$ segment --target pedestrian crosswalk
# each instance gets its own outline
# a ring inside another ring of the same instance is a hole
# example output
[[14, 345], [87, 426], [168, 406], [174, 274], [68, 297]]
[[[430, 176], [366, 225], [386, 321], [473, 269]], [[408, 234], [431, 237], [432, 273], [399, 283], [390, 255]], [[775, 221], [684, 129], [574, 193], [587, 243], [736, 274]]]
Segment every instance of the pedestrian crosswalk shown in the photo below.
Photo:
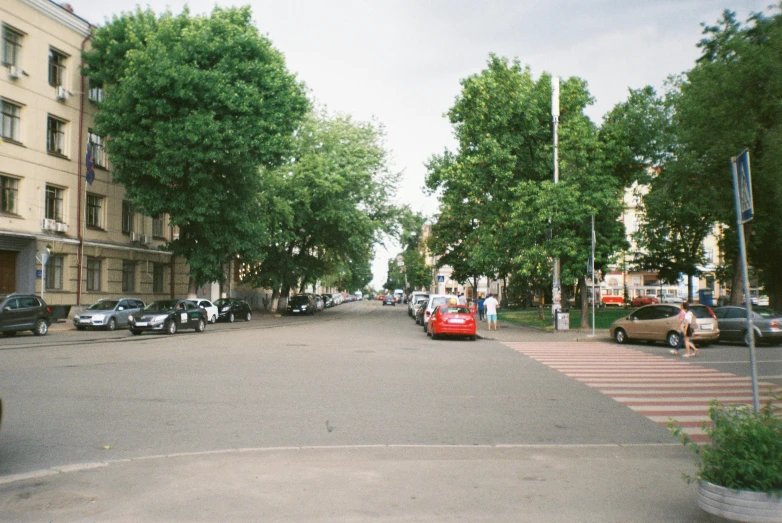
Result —
[[[575, 343], [503, 342], [509, 347], [597, 390], [655, 422], [665, 425], [673, 419], [695, 442], [705, 442], [708, 438], [701, 425], [709, 421], [708, 412], [710, 402], [715, 399], [721, 403], [752, 405], [751, 379], [698, 365], [696, 360], [673, 359], [613, 344], [597, 342]], [[761, 404], [768, 400], [771, 384], [759, 383]]]

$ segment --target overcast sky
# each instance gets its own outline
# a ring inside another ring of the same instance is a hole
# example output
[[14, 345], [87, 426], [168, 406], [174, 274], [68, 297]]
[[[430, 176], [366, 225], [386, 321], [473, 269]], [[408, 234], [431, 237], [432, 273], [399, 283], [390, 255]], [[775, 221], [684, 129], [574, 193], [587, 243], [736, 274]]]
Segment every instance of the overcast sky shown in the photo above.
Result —
[[[529, 64], [536, 78], [544, 70], [563, 77], [578, 76], [586, 80], [596, 103], [587, 112], [598, 125], [606, 112], [626, 98], [628, 89], [651, 85], [659, 89], [667, 76], [689, 70], [699, 54], [695, 46], [701, 37], [701, 23], [714, 24], [726, 8], [736, 11], [743, 22], [750, 12], [762, 11], [776, 0], [432, 0], [380, 0], [358, 1], [336, 0], [251, 0], [247, 1], [177, 0], [142, 3], [157, 11], [170, 10], [178, 14], [187, 3], [194, 14], [207, 13], [215, 6], [251, 5], [256, 25], [285, 55], [288, 67], [307, 85], [313, 98], [333, 111], [346, 112], [363, 121], [375, 117], [385, 126], [395, 168], [405, 173], [398, 200], [431, 217], [437, 210], [437, 202], [422, 193], [426, 158], [454, 146], [451, 128], [443, 115], [450, 108], [464, 78], [483, 69], [491, 52]], [[134, 5], [126, 0], [67, 0], [78, 15], [97, 25]], [[373, 269], [373, 285], [379, 287], [385, 280], [388, 257], [396, 254], [397, 248], [391, 245], [390, 251], [379, 247]]]

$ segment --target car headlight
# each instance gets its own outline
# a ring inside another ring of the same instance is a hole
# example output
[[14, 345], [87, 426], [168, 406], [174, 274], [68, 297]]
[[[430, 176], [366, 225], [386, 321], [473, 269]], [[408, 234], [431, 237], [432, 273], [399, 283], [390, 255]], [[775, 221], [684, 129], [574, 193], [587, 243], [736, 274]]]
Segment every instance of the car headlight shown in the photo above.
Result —
[[302, 305], [300, 308], [303, 310], [306, 310], [307, 308], [307, 306], [306, 305]]
[[221, 309], [221, 312], [226, 312], [230, 310], [230, 306], [226, 306]]
[[101, 314], [97, 314], [99, 315], [95, 315], [91, 318], [96, 321], [102, 321], [105, 319], [105, 315]]

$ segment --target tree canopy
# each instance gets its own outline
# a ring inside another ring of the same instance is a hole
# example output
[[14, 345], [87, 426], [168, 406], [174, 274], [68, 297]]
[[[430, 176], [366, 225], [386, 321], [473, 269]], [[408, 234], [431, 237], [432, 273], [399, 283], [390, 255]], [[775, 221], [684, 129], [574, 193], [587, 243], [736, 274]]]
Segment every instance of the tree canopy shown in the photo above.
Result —
[[302, 86], [286, 68], [284, 57], [252, 24], [250, 9], [246, 8], [215, 8], [210, 16], [191, 16], [187, 10], [177, 16], [168, 12], [158, 16], [150, 10], [123, 14], [95, 31], [91, 49], [85, 53], [86, 73], [94, 84], [104, 86], [106, 94], [96, 118], [96, 132], [105, 137], [115, 179], [125, 186], [127, 198], [140, 210], [149, 215], [168, 214], [172, 225], [180, 228], [180, 236], [170, 247], [189, 262], [191, 280], [197, 284], [223, 279], [223, 263], [234, 256], [259, 257], [259, 247], [271, 241], [267, 221], [261, 217], [257, 196], [263, 189], [259, 168], [273, 169], [289, 157], [295, 132], [310, 107]]

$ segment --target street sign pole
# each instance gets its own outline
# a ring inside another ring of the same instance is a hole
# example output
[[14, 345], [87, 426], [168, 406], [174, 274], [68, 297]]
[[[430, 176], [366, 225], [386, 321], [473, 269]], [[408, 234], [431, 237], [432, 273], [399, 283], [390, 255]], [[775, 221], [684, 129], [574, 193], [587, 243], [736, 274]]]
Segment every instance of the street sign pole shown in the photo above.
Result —
[[[558, 120], [560, 112], [559, 107], [560, 81], [559, 77], [555, 76], [552, 79], [552, 104], [551, 111], [553, 127], [553, 152], [554, 174], [554, 185], [558, 184], [559, 180], [558, 155]], [[561, 308], [560, 262], [558, 258], [554, 258], [553, 265], [552, 300], [552, 317], [556, 331], [559, 330], [557, 318], [557, 314]]]
[[596, 305], [595, 284], [595, 251], [596, 243], [595, 228], [594, 213], [592, 219], [591, 264], [591, 272], [592, 294], [592, 336], [595, 337], [595, 309]]
[[753, 209], [751, 187], [751, 178], [749, 168], [749, 158], [748, 151], [744, 150], [739, 156], [731, 158], [731, 163], [737, 226], [738, 240], [747, 317], [747, 327], [749, 338], [749, 344], [753, 406], [755, 412], [759, 412], [759, 400], [756, 361], [754, 327], [752, 312], [752, 306], [749, 286], [748, 267], [745, 242], [744, 223], [751, 220], [753, 216]]
[[38, 250], [36, 254], [36, 258], [41, 264], [42, 268], [41, 291], [41, 298], [44, 299], [46, 280], [46, 268], [51, 252], [51, 248], [49, 245], [45, 245]]

